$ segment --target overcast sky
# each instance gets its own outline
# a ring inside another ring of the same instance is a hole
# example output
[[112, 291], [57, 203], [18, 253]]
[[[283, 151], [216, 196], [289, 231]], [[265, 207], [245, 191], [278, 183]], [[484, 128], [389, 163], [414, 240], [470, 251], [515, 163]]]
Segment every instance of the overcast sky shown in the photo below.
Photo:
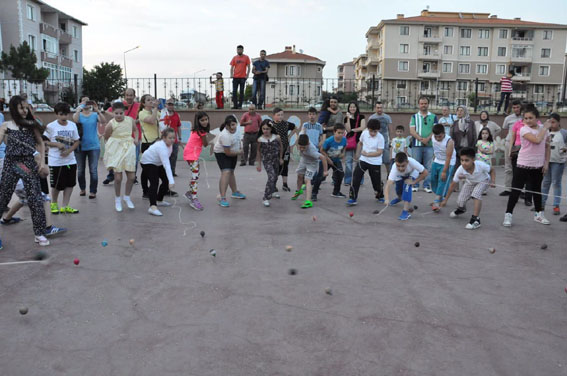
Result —
[[523, 0], [478, 0], [466, 2], [457, 2], [453, 0], [429, 1], [406, 0], [402, 1], [352, 0], [347, 1], [279, 0], [242, 0], [238, 1], [218, 0], [207, 1], [181, 0], [158, 1], [140, 0], [104, 0], [88, 1], [66, 0], [44, 0], [49, 4], [89, 25], [83, 29], [83, 58], [86, 69], [102, 62], [113, 62], [123, 65], [123, 52], [140, 44], [140, 48], [127, 54], [127, 73], [130, 78], [153, 77], [154, 72], [160, 77], [192, 77], [195, 72], [204, 69], [197, 77], [206, 77], [219, 70], [228, 75], [230, 60], [235, 53], [235, 45], [242, 44], [250, 58], [258, 56], [259, 50], [264, 49], [270, 54], [283, 51], [286, 45], [296, 45], [296, 49], [325, 61], [324, 78], [335, 78], [337, 65], [365, 52], [365, 34], [369, 27], [377, 25], [381, 19], [394, 19], [399, 12], [414, 17], [429, 4], [432, 11], [488, 12], [503, 18], [520, 17], [525, 20], [555, 23], [567, 23], [567, 0], [547, 0], [543, 1]]

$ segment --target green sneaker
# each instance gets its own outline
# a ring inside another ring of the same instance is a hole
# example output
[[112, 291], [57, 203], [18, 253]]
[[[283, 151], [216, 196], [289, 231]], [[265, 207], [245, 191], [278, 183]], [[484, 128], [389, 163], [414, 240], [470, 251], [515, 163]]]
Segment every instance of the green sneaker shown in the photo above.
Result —
[[61, 213], [75, 214], [79, 213], [79, 210], [73, 208], [69, 206], [65, 206], [67, 207], [62, 207], [60, 210]]
[[58, 203], [51, 203], [50, 208], [52, 214], [57, 215], [59, 214], [60, 210], [57, 204]]
[[312, 208], [313, 206], [313, 205], [312, 201], [308, 200], [305, 200], [301, 207], [303, 209]]
[[302, 194], [303, 194], [306, 187], [304, 183], [298, 191], [297, 189], [291, 199], [294, 200], [295, 200]]

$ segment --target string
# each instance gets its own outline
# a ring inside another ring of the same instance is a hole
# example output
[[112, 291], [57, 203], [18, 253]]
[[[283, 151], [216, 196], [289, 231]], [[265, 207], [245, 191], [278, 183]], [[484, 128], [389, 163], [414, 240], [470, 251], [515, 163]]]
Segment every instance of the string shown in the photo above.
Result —
[[174, 198], [174, 205], [171, 207], [173, 208], [177, 207], [179, 210], [178, 215], [178, 219], [180, 224], [186, 226], [192, 226], [190, 227], [185, 227], [183, 234], [184, 238], [186, 235], [188, 230], [189, 230], [193, 229], [197, 227], [197, 223], [193, 221], [191, 221], [187, 223], [183, 222], [181, 214], [182, 210], [182, 207], [177, 205], [177, 200], [178, 199]]

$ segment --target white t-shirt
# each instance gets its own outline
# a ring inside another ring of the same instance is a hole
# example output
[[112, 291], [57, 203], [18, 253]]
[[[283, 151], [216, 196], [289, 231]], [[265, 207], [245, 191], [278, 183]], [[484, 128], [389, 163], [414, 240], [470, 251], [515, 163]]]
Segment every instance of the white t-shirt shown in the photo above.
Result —
[[416, 160], [408, 156], [408, 163], [405, 170], [401, 172], [398, 170], [396, 164], [392, 165], [388, 179], [388, 180], [397, 181], [404, 179], [410, 176], [415, 180], [419, 175], [419, 174], [425, 170], [425, 167]]
[[488, 182], [490, 179], [490, 174], [491, 166], [479, 160], [474, 160], [474, 170], [472, 174], [469, 173], [461, 166], [457, 169], [454, 175], [453, 182], [459, 182], [461, 178], [465, 178], [473, 183], [484, 182]]
[[172, 146], [167, 146], [163, 140], [159, 140], [153, 144], [143, 153], [141, 158], [140, 163], [144, 165], [148, 164], [152, 164], [156, 166], [163, 166], [165, 170], [168, 180], [169, 184], [175, 184], [174, 179], [172, 172], [169, 158], [170, 158], [172, 151]]
[[215, 153], [225, 153], [224, 147], [230, 147], [231, 152], [236, 152], [240, 150], [240, 141], [237, 132], [231, 134], [226, 127], [219, 135], [213, 149]]
[[[445, 134], [445, 138], [440, 142], [436, 141], [435, 137], [432, 137], [432, 141], [434, 153], [434, 162], [440, 164], [445, 164], [447, 152], [447, 144], [451, 138], [451, 137]], [[451, 156], [450, 165], [453, 166], [456, 164], [456, 153], [453, 145], [453, 151]]]
[[[48, 124], [43, 136], [48, 137], [50, 142], [59, 142], [64, 144], [66, 149], [70, 148], [73, 144], [75, 142], [80, 139], [77, 127], [75, 123], [71, 121], [67, 121], [67, 125], [61, 125], [57, 120]], [[76, 164], [76, 160], [74, 152], [72, 152], [65, 157], [61, 156], [62, 151], [54, 147], [49, 147], [48, 160], [48, 166], [63, 166]]]
[[[360, 142], [362, 142], [362, 150], [368, 153], [372, 153], [376, 152], [380, 149], [383, 150], [385, 146], [384, 138], [381, 133], [378, 132], [375, 137], [371, 137], [368, 128], [361, 133]], [[360, 160], [373, 165], [382, 165], [382, 155], [375, 157], [367, 157], [361, 155]]]

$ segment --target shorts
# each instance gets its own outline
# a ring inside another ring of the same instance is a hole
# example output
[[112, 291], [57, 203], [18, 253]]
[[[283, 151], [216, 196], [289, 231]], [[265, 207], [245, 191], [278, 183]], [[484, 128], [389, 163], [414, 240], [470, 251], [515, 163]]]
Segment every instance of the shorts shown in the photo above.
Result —
[[[21, 204], [23, 205], [27, 205], [27, 198], [22, 179], [18, 180], [18, 181], [14, 192], [19, 199]], [[44, 202], [50, 202], [51, 200], [50, 196], [47, 194], [41, 191], [41, 195]]]
[[305, 179], [312, 181], [317, 174], [318, 170], [318, 164], [305, 164], [301, 159], [296, 170], [296, 173], [300, 175], [304, 175]]
[[71, 165], [59, 166], [50, 166], [50, 187], [61, 191], [67, 188], [71, 188], [76, 185], [77, 177], [77, 167], [76, 163]]
[[217, 163], [221, 171], [229, 170], [230, 171], [234, 171], [236, 167], [238, 158], [237, 156], [231, 157], [228, 156], [224, 153], [214, 153], [217, 161]]

